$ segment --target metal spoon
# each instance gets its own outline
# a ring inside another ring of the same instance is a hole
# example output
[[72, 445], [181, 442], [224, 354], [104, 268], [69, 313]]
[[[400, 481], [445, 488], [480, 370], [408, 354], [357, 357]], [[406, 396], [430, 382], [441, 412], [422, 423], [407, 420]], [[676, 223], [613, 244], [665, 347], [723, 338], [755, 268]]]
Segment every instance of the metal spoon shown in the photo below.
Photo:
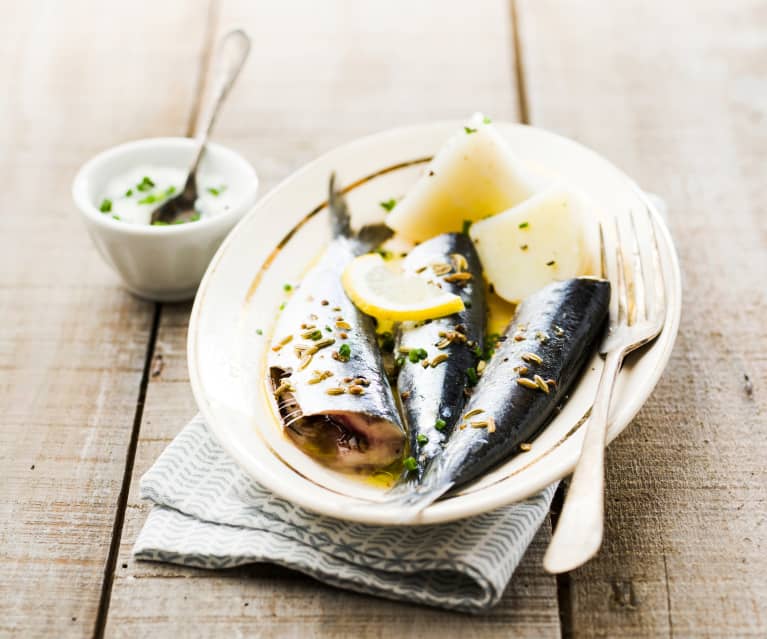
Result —
[[197, 140], [198, 144], [183, 188], [180, 194], [168, 200], [153, 212], [150, 223], [161, 222], [168, 224], [181, 220], [191, 220], [195, 212], [194, 205], [198, 195], [196, 172], [205, 151], [205, 146], [220, 109], [235, 81], [247, 58], [250, 50], [250, 37], [242, 30], [237, 29], [226, 34], [219, 44], [216, 58], [219, 77], [216, 90], [206, 118], [198, 128]]

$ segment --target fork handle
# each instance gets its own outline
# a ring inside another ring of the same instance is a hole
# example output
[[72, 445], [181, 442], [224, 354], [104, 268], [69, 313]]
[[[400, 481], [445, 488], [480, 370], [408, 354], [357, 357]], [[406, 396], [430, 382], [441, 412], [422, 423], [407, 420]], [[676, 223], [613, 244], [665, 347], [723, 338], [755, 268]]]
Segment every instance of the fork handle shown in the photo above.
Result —
[[624, 354], [619, 350], [614, 350], [606, 356], [591, 414], [588, 421], [580, 456], [570, 483], [563, 508], [554, 534], [543, 560], [544, 568], [551, 573], [559, 573], [571, 570], [583, 564], [596, 554], [602, 542], [604, 514], [604, 454], [611, 396]]

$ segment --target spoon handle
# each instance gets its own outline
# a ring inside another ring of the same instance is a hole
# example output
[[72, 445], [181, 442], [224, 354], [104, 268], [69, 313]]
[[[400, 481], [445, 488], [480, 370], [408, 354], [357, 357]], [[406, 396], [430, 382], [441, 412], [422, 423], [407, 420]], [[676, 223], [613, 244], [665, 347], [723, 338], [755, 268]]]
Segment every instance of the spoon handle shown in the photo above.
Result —
[[215, 91], [205, 118], [197, 126], [197, 136], [198, 144], [189, 172], [185, 189], [194, 185], [196, 171], [204, 153], [206, 143], [221, 107], [239, 74], [250, 52], [251, 41], [248, 35], [241, 29], [236, 29], [227, 33], [220, 42], [216, 55], [216, 76]]

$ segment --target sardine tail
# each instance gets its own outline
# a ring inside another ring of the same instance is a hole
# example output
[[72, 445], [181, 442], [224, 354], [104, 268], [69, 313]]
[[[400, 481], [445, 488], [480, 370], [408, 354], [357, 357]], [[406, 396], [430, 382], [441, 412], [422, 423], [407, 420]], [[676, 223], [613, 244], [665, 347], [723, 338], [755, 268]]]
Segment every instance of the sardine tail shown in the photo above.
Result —
[[330, 212], [331, 222], [331, 229], [333, 237], [352, 237], [351, 220], [346, 201], [341, 190], [336, 190], [336, 174], [332, 173], [329, 181], [328, 204]]
[[352, 230], [350, 213], [342, 190], [336, 187], [336, 175], [332, 172], [329, 182], [328, 202], [331, 219], [331, 230], [333, 237], [346, 237], [355, 243], [355, 253], [361, 254], [374, 249], [393, 235], [393, 231], [383, 224], [373, 224], [364, 226], [356, 233]]
[[427, 478], [425, 483], [415, 485], [410, 482], [398, 484], [387, 493], [385, 500], [378, 503], [380, 507], [396, 509], [399, 514], [400, 522], [405, 523], [417, 517], [417, 515], [447, 492], [453, 486], [454, 482], [443, 477], [435, 477], [433, 482]]

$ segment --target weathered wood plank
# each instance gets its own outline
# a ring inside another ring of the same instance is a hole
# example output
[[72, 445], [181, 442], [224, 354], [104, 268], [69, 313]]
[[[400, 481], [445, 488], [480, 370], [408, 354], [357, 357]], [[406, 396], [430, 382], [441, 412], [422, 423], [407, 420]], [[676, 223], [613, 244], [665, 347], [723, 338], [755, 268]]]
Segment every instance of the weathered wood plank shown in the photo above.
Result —
[[151, 135], [184, 133], [196, 78], [178, 70], [193, 66], [199, 52], [204, 13], [180, 2], [158, 4], [144, 1], [103, 6], [88, 2], [29, 2], [6, 6], [0, 26], [0, 169], [4, 179], [0, 199], [0, 478], [0, 636], [83, 636], [92, 635], [112, 532], [154, 307], [123, 292], [93, 249], [70, 199], [70, 183], [78, 166], [97, 150], [128, 139]]
[[[633, 426], [609, 449], [606, 544], [597, 559], [571, 575], [572, 621], [565, 629], [575, 636], [765, 636], [767, 632], [767, 517], [767, 447], [763, 426], [767, 408], [766, 293], [762, 276], [767, 270], [764, 163], [767, 147], [765, 74], [767, 70], [767, 5], [757, 1], [719, 2], [560, 2], [520, 0], [517, 7], [531, 122], [567, 134], [606, 154], [647, 188], [661, 193], [670, 205], [670, 224], [683, 262], [685, 305], [678, 344], [666, 374]], [[750, 392], [744, 374], [752, 379]]]
[[[480, 108], [499, 118], [517, 118], [508, 6], [501, 2], [427, 2], [411, 3], [293, 2], [268, 4], [241, 1], [222, 3], [218, 30], [238, 25], [250, 31], [255, 43], [253, 55], [217, 129], [216, 137], [243, 152], [257, 167], [265, 190], [307, 161], [338, 144], [384, 128], [440, 118], [462, 117]], [[549, 533], [542, 530], [500, 606], [483, 618], [474, 618], [408, 606], [335, 590], [287, 570], [266, 566], [216, 573], [132, 561], [129, 552], [148, 510], [137, 498], [138, 479], [196, 409], [187, 379], [185, 348], [188, 305], [163, 307], [156, 353], [163, 356], [163, 372], [150, 381], [107, 628], [109, 637], [175, 633], [237, 635], [257, 631], [263, 637], [432, 637], [559, 636], [555, 581], [541, 572], [540, 561]], [[460, 80], [471, 80], [469, 90]]]

